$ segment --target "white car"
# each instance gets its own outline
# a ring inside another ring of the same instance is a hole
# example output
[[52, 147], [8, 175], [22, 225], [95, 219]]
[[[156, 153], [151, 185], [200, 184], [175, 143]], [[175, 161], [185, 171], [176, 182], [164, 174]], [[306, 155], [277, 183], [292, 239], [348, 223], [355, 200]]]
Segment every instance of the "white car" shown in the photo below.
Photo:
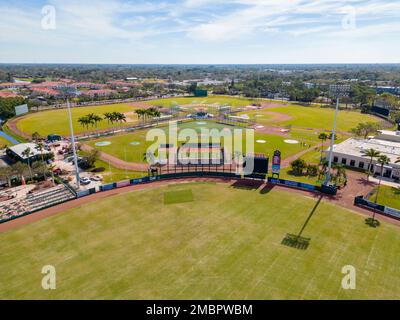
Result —
[[101, 177], [97, 175], [96, 176], [92, 176], [90, 179], [93, 181], [102, 181], [102, 177]]
[[83, 185], [87, 185], [91, 183], [91, 180], [87, 177], [84, 177], [80, 178], [80, 183]]

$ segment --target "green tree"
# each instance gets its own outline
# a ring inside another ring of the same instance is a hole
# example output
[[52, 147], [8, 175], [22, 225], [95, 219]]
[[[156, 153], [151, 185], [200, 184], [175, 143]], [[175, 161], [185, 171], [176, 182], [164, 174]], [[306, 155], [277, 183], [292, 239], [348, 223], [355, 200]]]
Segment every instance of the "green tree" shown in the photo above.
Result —
[[307, 166], [306, 162], [302, 159], [301, 160], [300, 158], [295, 160], [290, 163], [291, 169], [294, 174], [300, 175], [302, 174], [304, 170]]
[[329, 135], [323, 132], [319, 134], [318, 139], [320, 139], [322, 144], [321, 147], [321, 151], [320, 162], [321, 162], [323, 158], [324, 144], [324, 142], [328, 139]]
[[371, 173], [372, 166], [372, 162], [374, 158], [378, 158], [380, 156], [380, 152], [372, 148], [365, 150], [361, 153], [363, 153], [363, 156], [371, 158], [370, 159], [370, 161], [368, 165], [367, 172], [367, 180], [368, 180]]
[[31, 181], [32, 179], [33, 181], [33, 177], [31, 167], [30, 158], [32, 155], [32, 150], [28, 147], [22, 152], [22, 156], [23, 156], [27, 158], [28, 166], [30, 174]]
[[367, 122], [363, 123], [359, 123], [356, 127], [351, 130], [352, 132], [353, 133], [358, 136], [362, 136], [365, 140], [366, 139], [368, 135], [374, 134], [380, 129], [380, 125], [378, 123], [372, 122]]
[[32, 140], [36, 142], [37, 143], [41, 138], [40, 134], [36, 131], [33, 133], [32, 134]]
[[7, 181], [7, 184], [10, 188], [11, 186], [11, 179], [14, 173], [11, 167], [7, 166], [5, 167], [0, 167], [0, 178]]

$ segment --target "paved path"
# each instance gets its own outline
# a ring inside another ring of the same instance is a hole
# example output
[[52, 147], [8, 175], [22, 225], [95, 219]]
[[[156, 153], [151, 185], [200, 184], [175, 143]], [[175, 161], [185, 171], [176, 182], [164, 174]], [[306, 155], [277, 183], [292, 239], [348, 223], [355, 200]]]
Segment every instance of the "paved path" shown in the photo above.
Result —
[[[106, 153], [99, 151], [100, 156], [101, 160], [102, 160], [117, 168], [121, 169], [125, 169], [135, 171], [147, 171], [149, 167], [149, 165], [145, 163], [140, 163], [130, 162], [124, 161], [107, 153]], [[88, 152], [96, 149], [86, 144], [81, 143], [81, 150]]]

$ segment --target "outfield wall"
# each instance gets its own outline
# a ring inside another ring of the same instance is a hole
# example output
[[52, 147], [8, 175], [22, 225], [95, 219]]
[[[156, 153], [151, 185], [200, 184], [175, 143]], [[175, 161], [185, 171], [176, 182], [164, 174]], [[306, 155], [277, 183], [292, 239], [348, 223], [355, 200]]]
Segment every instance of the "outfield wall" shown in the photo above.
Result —
[[396, 219], [400, 219], [400, 210], [396, 209], [386, 206], [375, 203], [365, 199], [364, 198], [363, 196], [359, 196], [354, 199], [354, 205], [368, 209], [379, 213]]

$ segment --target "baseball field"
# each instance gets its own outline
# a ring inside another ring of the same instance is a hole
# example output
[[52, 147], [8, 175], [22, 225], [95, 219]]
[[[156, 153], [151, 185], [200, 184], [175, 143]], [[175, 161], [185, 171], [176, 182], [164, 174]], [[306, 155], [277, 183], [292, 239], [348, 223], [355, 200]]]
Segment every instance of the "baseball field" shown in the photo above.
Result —
[[[18, 130], [30, 135], [35, 132], [38, 132], [41, 136], [46, 136], [49, 134], [57, 134], [67, 136], [70, 134], [67, 109], [57, 109], [59, 110], [54, 110], [31, 113], [18, 119], [16, 126]], [[112, 104], [108, 105], [72, 108], [72, 118], [75, 134], [79, 134], [91, 130], [112, 128], [112, 126], [116, 127], [116, 124], [113, 125], [105, 120], [101, 121], [96, 127], [85, 128], [78, 123], [78, 119], [92, 113], [102, 116], [107, 112], [113, 112], [130, 113], [129, 120], [120, 124], [121, 126], [130, 125], [138, 121], [136, 115], [133, 114], [135, 107], [127, 104]]]
[[[245, 111], [240, 114], [247, 114], [251, 119], [255, 119], [259, 123], [267, 125], [273, 125], [277, 123], [274, 119], [276, 113], [288, 116], [277, 122], [281, 125], [291, 125], [300, 127], [322, 129], [327, 130], [331, 130], [334, 117], [334, 110], [329, 108], [323, 108], [312, 106], [288, 105], [282, 105], [281, 107], [276, 107], [259, 110]], [[379, 122], [378, 118], [373, 116], [361, 113], [357, 111], [350, 111], [342, 110], [338, 113], [337, 126], [338, 130], [348, 132], [360, 123], [369, 121], [374, 122]]]
[[[208, 183], [190, 183], [159, 186], [107, 197], [32, 223], [1, 233], [0, 267], [2, 274], [0, 285], [0, 299], [281, 299], [400, 299], [400, 279], [398, 245], [400, 238], [399, 227], [383, 222], [379, 228], [369, 228], [364, 222], [365, 217], [317, 199], [281, 190], [249, 189], [237, 184]], [[44, 265], [53, 265], [56, 271], [56, 290], [44, 290], [41, 285], [42, 277], [41, 270]], [[356, 271], [356, 290], [342, 289], [342, 267], [352, 265]], [[290, 246], [284, 240], [288, 234], [298, 234], [302, 230], [301, 236], [309, 239], [308, 247], [301, 249]]]
[[[114, 156], [122, 160], [130, 162], [145, 162], [144, 156], [148, 147], [154, 143], [154, 141], [146, 141], [146, 135], [149, 130], [139, 130], [134, 132], [125, 134], [110, 136], [92, 140], [85, 143], [99, 150]], [[279, 149], [285, 157], [295, 154], [314, 144], [318, 143], [317, 134], [313, 132], [307, 132], [299, 130], [294, 130], [289, 136], [282, 136], [274, 135], [252, 130], [254, 134], [254, 152], [272, 155], [273, 151]], [[199, 135], [202, 128], [212, 130], [212, 129], [221, 130], [226, 129], [231, 131], [235, 129], [234, 127], [210, 121], [205, 121], [194, 121], [183, 123], [178, 125], [178, 135], [185, 129], [194, 129]], [[243, 132], [242, 137], [243, 141], [242, 146], [245, 152], [246, 135]], [[166, 137], [169, 138], [168, 130], [168, 126], [159, 127], [166, 133]], [[291, 140], [297, 141], [297, 143], [286, 143]], [[307, 146], [302, 145], [301, 142], [307, 143]]]

